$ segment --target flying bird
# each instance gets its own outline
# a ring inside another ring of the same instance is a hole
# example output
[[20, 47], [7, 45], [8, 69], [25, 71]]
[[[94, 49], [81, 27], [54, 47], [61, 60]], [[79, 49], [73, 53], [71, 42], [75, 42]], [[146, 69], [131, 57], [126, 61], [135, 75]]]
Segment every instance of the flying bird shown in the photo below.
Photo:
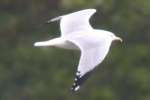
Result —
[[80, 87], [88, 77], [89, 76], [91, 71], [99, 64], [102, 62], [108, 53], [109, 50], [112, 42], [116, 40], [118, 40], [122, 42], [122, 39], [113, 33], [109, 31], [98, 29], [94, 29], [90, 24], [89, 20], [92, 15], [96, 12], [96, 9], [85, 9], [79, 11], [64, 15], [54, 18], [48, 21], [48, 23], [51, 22], [55, 21], [60, 20], [60, 26], [61, 36], [50, 40], [39, 42], [37, 42], [33, 45], [36, 46], [49, 46], [62, 48], [67, 49], [80, 50], [81, 54], [75, 77], [74, 82], [72, 86], [71, 90], [75, 92], [76, 91], [80, 89]]

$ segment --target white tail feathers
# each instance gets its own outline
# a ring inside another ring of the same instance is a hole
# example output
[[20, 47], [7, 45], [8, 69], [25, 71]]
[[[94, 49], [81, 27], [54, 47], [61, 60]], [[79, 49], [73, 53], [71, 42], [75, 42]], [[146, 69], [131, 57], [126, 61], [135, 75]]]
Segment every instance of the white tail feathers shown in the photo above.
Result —
[[51, 46], [56, 45], [57, 41], [54, 39], [47, 41], [43, 41], [34, 43], [34, 46]]
[[62, 42], [61, 38], [55, 38], [47, 41], [43, 41], [34, 43], [34, 46], [55, 46], [60, 45], [63, 41]]
[[34, 46], [47, 46], [51, 45], [47, 42], [38, 42], [34, 43]]

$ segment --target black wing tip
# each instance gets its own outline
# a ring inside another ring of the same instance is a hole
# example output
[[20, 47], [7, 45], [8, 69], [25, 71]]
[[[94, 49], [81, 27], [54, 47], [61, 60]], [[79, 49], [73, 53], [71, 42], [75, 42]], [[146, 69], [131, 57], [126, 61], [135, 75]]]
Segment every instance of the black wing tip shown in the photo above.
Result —
[[77, 71], [76, 74], [73, 85], [72, 86], [71, 91], [74, 92], [78, 91], [80, 87], [80, 76], [81, 76], [79, 71]]
[[76, 74], [73, 85], [72, 86], [71, 90], [73, 93], [78, 91], [79, 90], [81, 85], [87, 80], [90, 75], [91, 72], [88, 72], [84, 75], [82, 77], [80, 71], [77, 71]]
[[75, 86], [77, 87], [72, 87], [71, 90], [72, 93], [76, 93], [80, 88], [80, 86]]

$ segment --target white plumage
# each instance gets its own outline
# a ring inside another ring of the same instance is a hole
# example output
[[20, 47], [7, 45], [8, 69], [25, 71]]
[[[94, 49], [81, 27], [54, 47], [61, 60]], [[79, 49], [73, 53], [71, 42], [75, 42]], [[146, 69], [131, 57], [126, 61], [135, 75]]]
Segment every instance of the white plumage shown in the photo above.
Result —
[[60, 20], [60, 24], [61, 36], [57, 38], [55, 38], [51, 40], [41, 42], [37, 42], [33, 45], [36, 46], [54, 46], [67, 49], [77, 49], [81, 51], [81, 55], [77, 70], [76, 76], [72, 88], [73, 91], [77, 91], [80, 87], [80, 86], [85, 80], [89, 74], [91, 70], [92, 70], [99, 64], [103, 61], [109, 50], [111, 44], [113, 40], [118, 40], [122, 41], [122, 39], [121, 38], [116, 36], [111, 32], [103, 30], [95, 29], [93, 29], [89, 22], [90, 17], [97, 11], [94, 9], [86, 9], [84, 10], [83, 10], [72, 13], [54, 18], [49, 21], [50, 22], [58, 20]]

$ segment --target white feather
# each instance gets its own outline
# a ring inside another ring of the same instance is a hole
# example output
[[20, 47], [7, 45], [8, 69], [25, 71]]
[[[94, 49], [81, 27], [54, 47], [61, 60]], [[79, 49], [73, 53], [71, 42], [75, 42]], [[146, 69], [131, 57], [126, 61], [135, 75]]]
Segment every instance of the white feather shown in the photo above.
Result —
[[[49, 21], [53, 21], [60, 20], [60, 22], [61, 36], [57, 38], [50, 40], [41, 42], [37, 42], [33, 45], [36, 46], [54, 46], [67, 49], [76, 49], [81, 50], [81, 55], [77, 70], [80, 72], [80, 77], [78, 78], [81, 78], [88, 72], [92, 70], [99, 64], [103, 61], [106, 56], [108, 52], [112, 41], [116, 39], [119, 40], [121, 40], [121, 38], [115, 36], [112, 32], [101, 30], [93, 29], [89, 22], [90, 17], [97, 11], [94, 9], [86, 9], [84, 10], [78, 11], [76, 12], [61, 16], [55, 18]], [[79, 86], [73, 88], [76, 91], [81, 87]], [[75, 79], [76, 82], [79, 80]]]

